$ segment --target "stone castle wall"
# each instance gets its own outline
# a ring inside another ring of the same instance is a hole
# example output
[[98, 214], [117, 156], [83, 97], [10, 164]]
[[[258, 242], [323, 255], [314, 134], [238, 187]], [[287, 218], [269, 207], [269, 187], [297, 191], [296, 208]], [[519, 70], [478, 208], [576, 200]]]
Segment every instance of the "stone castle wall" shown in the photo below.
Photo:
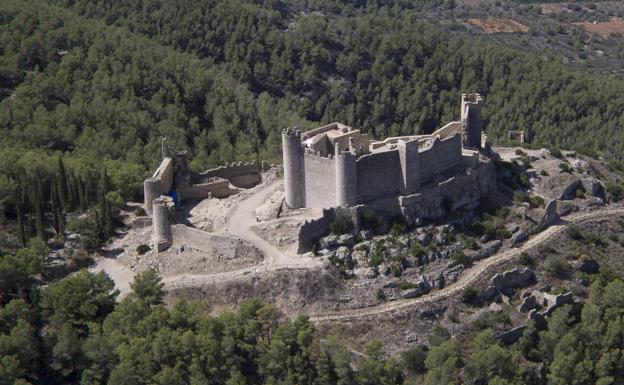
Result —
[[312, 250], [312, 244], [320, 238], [328, 233], [329, 224], [335, 219], [335, 209], [331, 208], [329, 209], [324, 209], [322, 217], [314, 220], [306, 220], [300, 227], [298, 237], [298, 253], [303, 253]]
[[161, 163], [151, 178], [147, 178], [144, 182], [144, 207], [147, 213], [152, 214], [152, 202], [162, 195], [166, 195], [171, 189], [173, 182], [174, 165], [172, 158], [166, 157]]
[[399, 152], [398, 150], [367, 154], [357, 159], [357, 187], [358, 201], [364, 202], [384, 196], [391, 195], [395, 195], [399, 193], [399, 188], [402, 183], [402, 179]]
[[308, 153], [304, 153], [305, 193], [305, 207], [331, 207], [335, 205], [336, 199], [336, 173], [334, 160]]
[[198, 183], [204, 183], [211, 178], [217, 177], [229, 180], [232, 185], [241, 188], [250, 188], [261, 182], [261, 165], [254, 161], [245, 163], [239, 162], [230, 164], [207, 170], [201, 173], [192, 174], [192, 180]]
[[420, 173], [421, 185], [428, 182], [432, 181], [436, 175], [440, 174], [449, 169], [457, 166], [462, 163], [461, 135], [455, 135], [443, 140], [436, 138], [429, 149], [421, 151], [419, 155], [420, 165]]

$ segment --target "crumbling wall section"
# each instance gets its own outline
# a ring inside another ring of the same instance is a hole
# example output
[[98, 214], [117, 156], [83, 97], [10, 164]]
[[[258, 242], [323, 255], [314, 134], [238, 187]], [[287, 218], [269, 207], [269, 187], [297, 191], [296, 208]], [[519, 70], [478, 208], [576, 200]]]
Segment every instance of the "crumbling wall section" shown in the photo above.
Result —
[[312, 208], [318, 208], [331, 207], [336, 205], [336, 169], [333, 157], [323, 157], [315, 154], [308, 150], [304, 154], [305, 193], [305, 207]]
[[194, 173], [192, 179], [194, 183], [199, 184], [205, 183], [212, 178], [216, 177], [226, 179], [233, 185], [240, 188], [250, 188], [255, 186], [261, 182], [261, 177], [262, 165], [254, 161], [250, 162], [237, 162], [207, 170], [201, 173]]
[[152, 214], [152, 209], [153, 201], [162, 195], [166, 195], [170, 191], [173, 184], [174, 166], [171, 158], [167, 157], [161, 163], [154, 173], [152, 177], [148, 178], [144, 181], [144, 208], [148, 214]]
[[323, 214], [320, 218], [313, 220], [307, 220], [300, 226], [298, 241], [298, 253], [303, 253], [311, 250], [313, 243], [317, 241], [321, 237], [325, 235], [329, 232], [329, 225], [335, 218], [336, 213], [335, 209], [332, 208], [328, 209], [324, 209]]
[[181, 195], [183, 195], [185, 200], [201, 200], [209, 197], [220, 198], [226, 198], [241, 191], [237, 188], [233, 188], [228, 180], [220, 178], [211, 178], [208, 182], [204, 183], [187, 186], [181, 191]]

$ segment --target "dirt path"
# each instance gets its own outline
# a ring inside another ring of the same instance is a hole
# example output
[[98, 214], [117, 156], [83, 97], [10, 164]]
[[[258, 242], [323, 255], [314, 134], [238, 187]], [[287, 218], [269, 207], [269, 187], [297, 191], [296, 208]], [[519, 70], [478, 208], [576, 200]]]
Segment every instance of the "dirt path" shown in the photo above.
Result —
[[130, 283], [132, 282], [135, 273], [115, 259], [102, 256], [98, 256], [96, 259], [96, 265], [88, 270], [95, 272], [104, 271], [115, 283], [115, 288], [120, 291], [120, 298], [130, 292]]
[[517, 257], [523, 252], [533, 251], [538, 246], [558, 235], [569, 225], [587, 220], [610, 216], [624, 213], [624, 208], [618, 207], [587, 212], [571, 214], [560, 223], [552, 226], [531, 238], [520, 247], [507, 250], [473, 264], [471, 268], [465, 270], [458, 280], [445, 288], [413, 299], [405, 299], [361, 309], [349, 309], [337, 312], [310, 314], [310, 319], [315, 322], [327, 322], [347, 320], [364, 317], [373, 316], [402, 309], [416, 305], [429, 304], [458, 294], [491, 269], [501, 264], [509, 261]]
[[310, 265], [319, 264], [318, 260], [306, 259], [282, 251], [262, 238], [253, 231], [251, 227], [257, 224], [255, 209], [263, 204], [273, 193], [276, 187], [281, 183], [281, 179], [275, 179], [256, 191], [249, 197], [239, 203], [227, 222], [224, 227], [225, 234], [234, 235], [252, 244], [262, 251], [265, 256], [264, 266], [298, 264], [308, 264]]

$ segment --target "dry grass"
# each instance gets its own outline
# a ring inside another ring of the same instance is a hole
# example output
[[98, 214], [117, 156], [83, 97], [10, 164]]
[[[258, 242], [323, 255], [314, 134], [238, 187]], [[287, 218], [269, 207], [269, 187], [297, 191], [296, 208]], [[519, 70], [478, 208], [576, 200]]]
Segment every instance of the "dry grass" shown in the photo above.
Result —
[[479, 19], [471, 18], [467, 20], [468, 23], [481, 29], [486, 33], [517, 33], [515, 32], [525, 33], [529, 31], [528, 27], [520, 23], [510, 19], [501, 19], [497, 18]]
[[624, 33], [624, 20], [615, 18], [607, 22], [594, 22], [572, 23], [579, 26], [585, 29], [588, 33], [596, 34], [604, 38], [607, 38], [614, 34], [619, 35]]

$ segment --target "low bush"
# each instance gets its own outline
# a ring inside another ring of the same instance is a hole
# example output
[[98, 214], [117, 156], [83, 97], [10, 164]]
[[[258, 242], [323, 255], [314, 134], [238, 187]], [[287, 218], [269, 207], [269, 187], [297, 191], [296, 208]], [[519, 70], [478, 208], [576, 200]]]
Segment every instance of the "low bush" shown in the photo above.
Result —
[[147, 214], [144, 208], [140, 207], [137, 207], [134, 211], [135, 216], [139, 217], [146, 216]]
[[545, 268], [547, 272], [550, 276], [562, 279], [566, 278], [570, 275], [571, 267], [567, 261], [561, 256], [554, 255], [546, 258]]
[[453, 258], [456, 262], [461, 264], [467, 267], [471, 265], [472, 263], [472, 258], [468, 256], [462, 251], [458, 251], [454, 253]]
[[150, 246], [149, 246], [145, 244], [141, 244], [136, 247], [136, 251], [138, 255], [142, 255], [146, 253], [151, 250]]
[[620, 184], [613, 182], [607, 182], [605, 187], [607, 192], [610, 196], [611, 198], [614, 202], [618, 202], [624, 198], [624, 187]]
[[562, 163], [559, 163], [560, 172], [563, 173], [572, 173], [572, 170], [569, 164], [564, 162], [560, 162]]
[[475, 288], [470, 287], [468, 287], [463, 290], [461, 298], [464, 303], [468, 304], [472, 304], [476, 301], [478, 297], [478, 293]]
[[519, 259], [519, 263], [525, 266], [530, 267], [534, 267], [535, 263], [534, 259], [527, 253], [526, 252], [522, 252], [520, 255]]
[[546, 170], [542, 169], [540, 172], [540, 175], [543, 176], [549, 176], [548, 172]]
[[330, 223], [329, 227], [331, 232], [338, 235], [344, 234], [348, 233], [352, 231], [354, 227], [353, 223], [350, 217], [340, 213], [338, 213], [335, 218], [334, 221]]

